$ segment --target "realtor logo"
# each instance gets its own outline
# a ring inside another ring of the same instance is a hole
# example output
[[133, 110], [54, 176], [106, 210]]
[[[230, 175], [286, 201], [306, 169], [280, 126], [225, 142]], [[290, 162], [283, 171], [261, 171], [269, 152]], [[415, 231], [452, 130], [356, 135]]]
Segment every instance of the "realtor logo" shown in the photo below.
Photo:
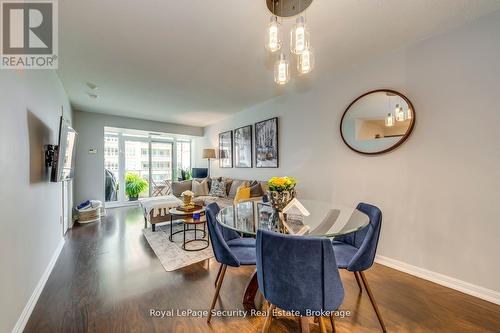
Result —
[[17, 1], [2, 1], [1, 6], [1, 62], [0, 68], [5, 69], [56, 69], [58, 64], [57, 57], [58, 44], [57, 27], [57, 1]]

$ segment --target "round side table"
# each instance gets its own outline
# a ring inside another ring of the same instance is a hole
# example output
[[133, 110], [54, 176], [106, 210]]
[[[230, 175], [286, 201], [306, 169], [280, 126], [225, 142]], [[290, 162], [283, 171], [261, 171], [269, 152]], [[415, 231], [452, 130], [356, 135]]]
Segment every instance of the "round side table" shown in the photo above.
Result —
[[[207, 248], [209, 245], [209, 240], [204, 238], [207, 236], [206, 225], [207, 222], [205, 212], [205, 208], [203, 207], [200, 209], [186, 212], [175, 208], [170, 209], [169, 213], [171, 217], [170, 229], [170, 233], [169, 240], [173, 242], [173, 235], [183, 232], [183, 240], [182, 249], [186, 251], [200, 251]], [[183, 229], [173, 232], [173, 221], [177, 219], [181, 220], [183, 224]], [[196, 242], [204, 244], [202, 247], [191, 249], [186, 248], [186, 245], [190, 243], [195, 243]], [[186, 241], [186, 232], [194, 232], [194, 238]], [[193, 218], [193, 214], [200, 214], [200, 219], [195, 219]], [[202, 225], [204, 229], [198, 229], [198, 225]], [[198, 238], [198, 234], [201, 234], [201, 238]]]

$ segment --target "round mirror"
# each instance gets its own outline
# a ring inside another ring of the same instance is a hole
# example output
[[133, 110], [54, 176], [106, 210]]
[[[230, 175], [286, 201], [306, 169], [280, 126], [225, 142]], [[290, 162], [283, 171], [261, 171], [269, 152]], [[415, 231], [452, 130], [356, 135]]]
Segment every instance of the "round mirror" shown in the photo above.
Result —
[[398, 92], [390, 90], [375, 90], [367, 93], [359, 97], [350, 104], [344, 113], [340, 125], [341, 135], [343, 140], [350, 149], [363, 154], [380, 154], [393, 150], [404, 142], [408, 137], [412, 131], [415, 121], [415, 110], [407, 97]]

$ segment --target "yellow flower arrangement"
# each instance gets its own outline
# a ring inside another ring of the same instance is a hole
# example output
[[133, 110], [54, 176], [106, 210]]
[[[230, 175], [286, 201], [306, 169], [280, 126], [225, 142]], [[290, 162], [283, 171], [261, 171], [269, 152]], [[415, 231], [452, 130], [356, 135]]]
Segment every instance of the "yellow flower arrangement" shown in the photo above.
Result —
[[283, 191], [289, 191], [294, 189], [297, 183], [295, 179], [291, 177], [286, 176], [284, 177], [272, 177], [268, 182], [269, 189], [272, 191], [282, 192]]

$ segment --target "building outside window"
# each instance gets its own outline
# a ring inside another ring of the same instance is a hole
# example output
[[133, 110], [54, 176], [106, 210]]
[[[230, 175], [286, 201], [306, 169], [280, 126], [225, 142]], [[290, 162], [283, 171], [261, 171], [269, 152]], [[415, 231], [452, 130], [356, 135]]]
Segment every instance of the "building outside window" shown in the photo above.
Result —
[[191, 141], [185, 140], [178, 140], [177, 143], [177, 169], [180, 170], [190, 170], [191, 168]]
[[160, 186], [164, 186], [164, 182], [172, 180], [174, 175], [174, 170], [180, 176], [179, 169], [186, 170], [191, 169], [191, 141], [187, 139], [176, 140], [175, 137], [151, 137], [147, 132], [143, 135], [137, 135], [137, 131], [130, 132], [124, 129], [105, 128], [104, 141], [104, 166], [107, 173], [106, 180], [110, 183], [110, 177], [116, 179], [112, 182], [116, 183], [115, 188], [111, 191], [116, 192], [115, 199], [106, 201], [116, 201], [123, 202], [128, 200], [125, 194], [125, 178], [128, 173], [134, 173], [138, 175], [149, 183], [149, 189], [141, 193], [140, 197], [147, 197], [155, 193], [159, 193], [153, 189]]

